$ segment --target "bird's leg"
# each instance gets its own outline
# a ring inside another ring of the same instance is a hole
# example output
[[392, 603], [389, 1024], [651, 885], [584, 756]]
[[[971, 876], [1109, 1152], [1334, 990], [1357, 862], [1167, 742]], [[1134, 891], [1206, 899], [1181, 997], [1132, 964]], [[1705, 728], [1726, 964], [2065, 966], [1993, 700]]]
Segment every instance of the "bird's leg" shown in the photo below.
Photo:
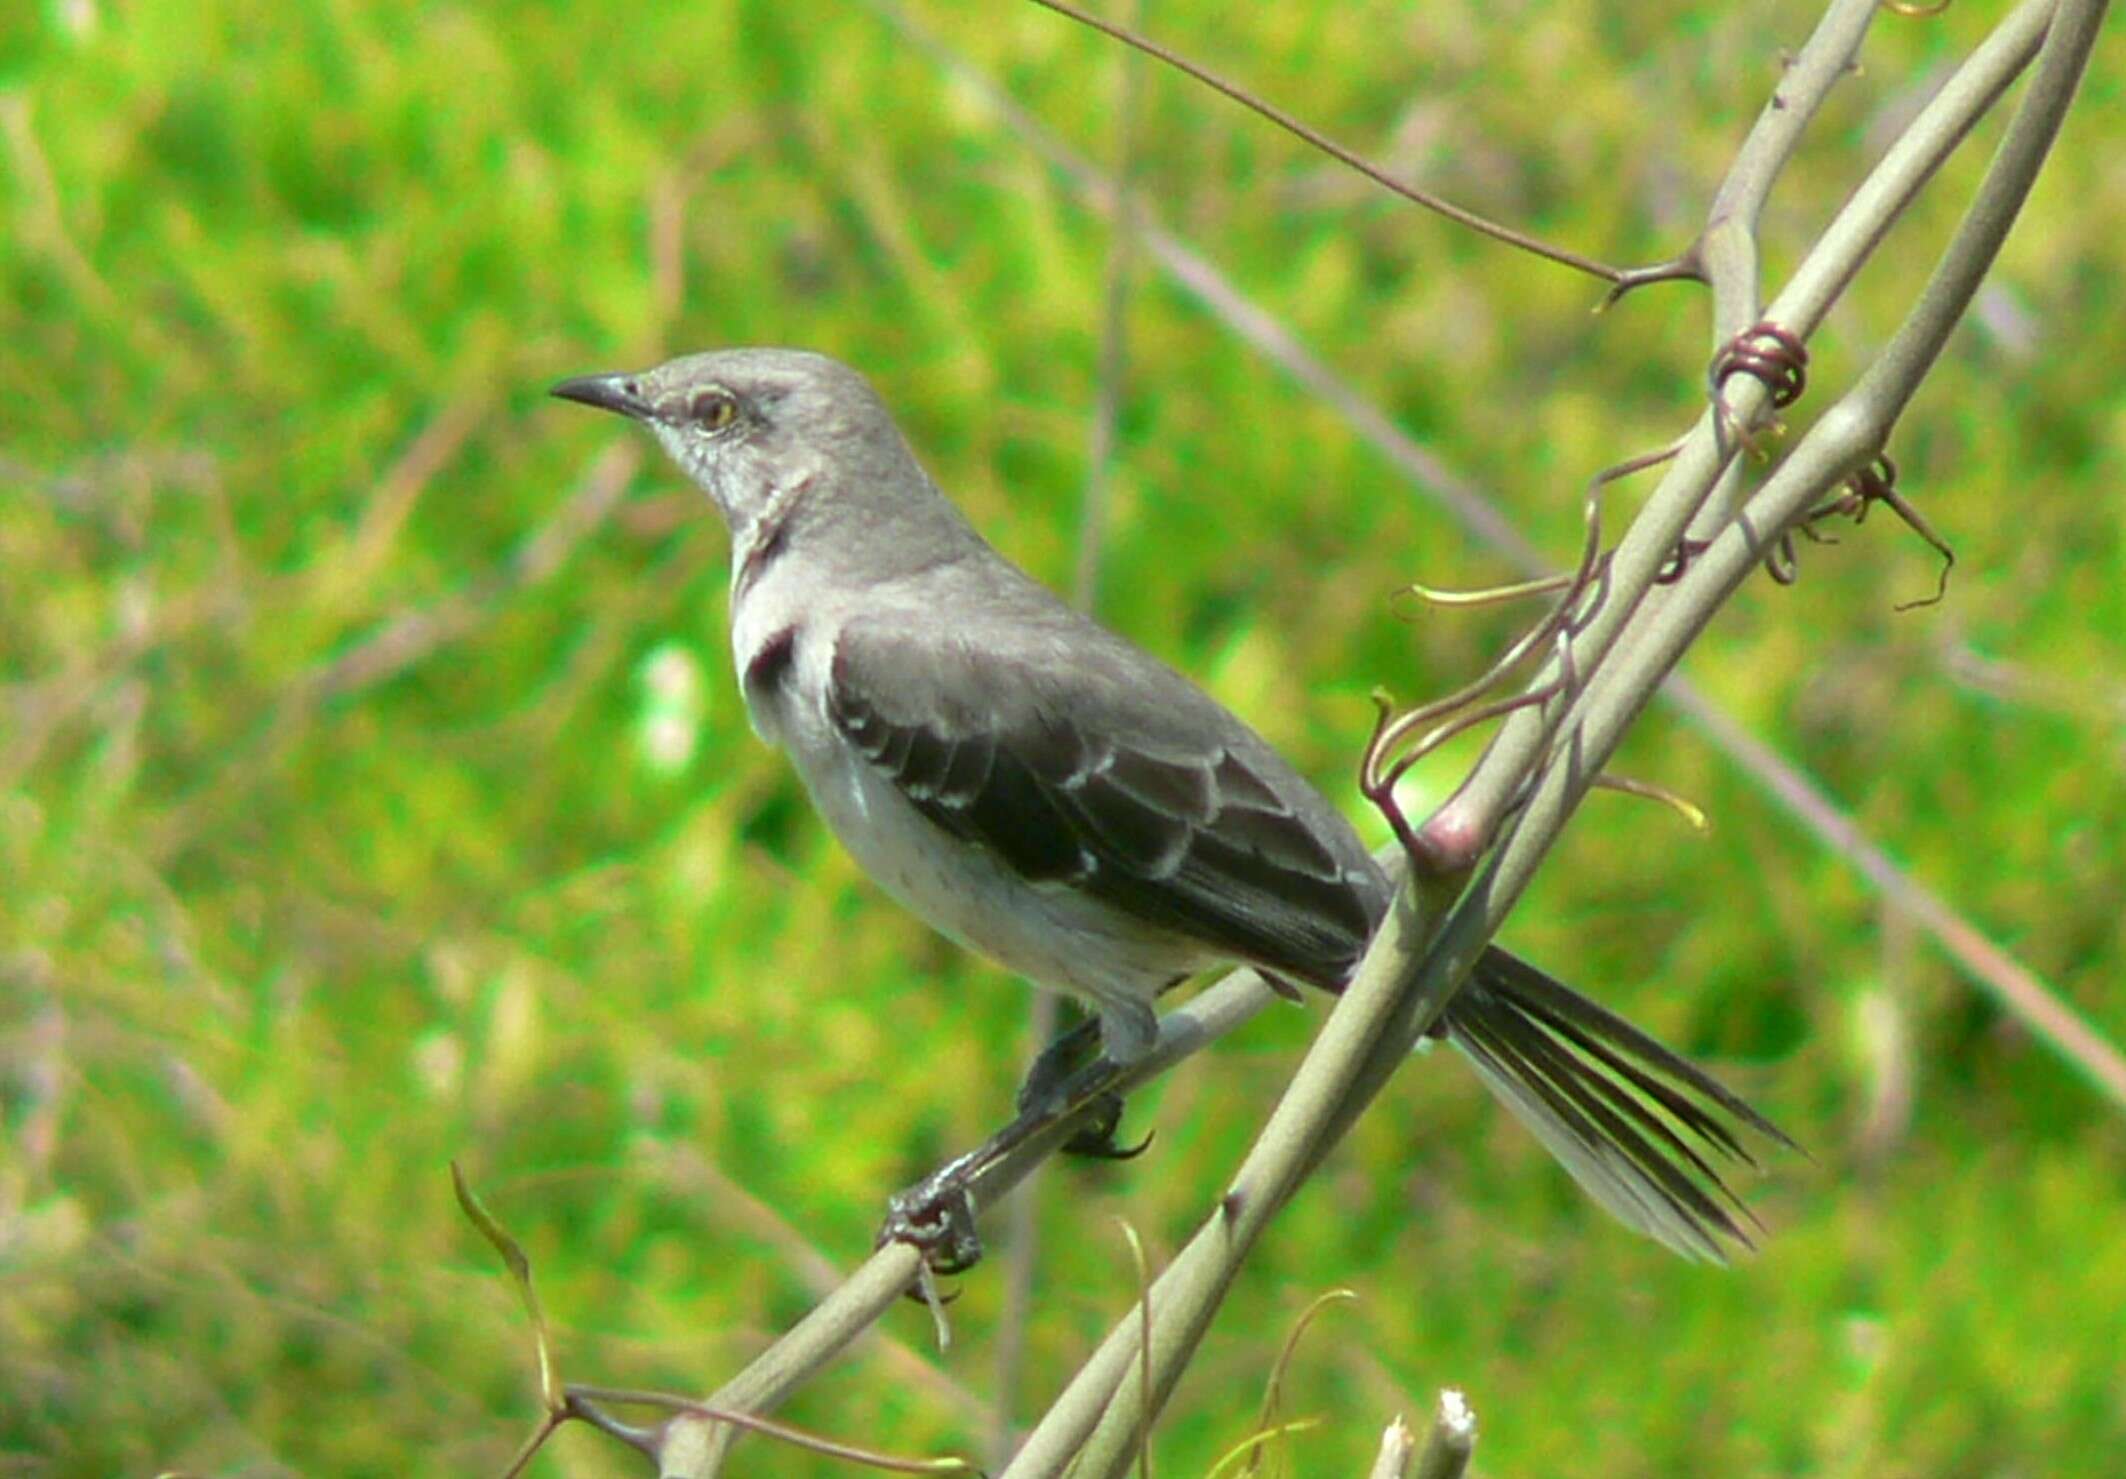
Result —
[[1089, 1017], [1078, 1022], [1052, 1038], [1036, 1058], [1016, 1095], [1015, 1106], [1020, 1113], [1028, 1112], [1057, 1097], [1073, 1074], [1092, 1058], [1100, 1043], [1099, 1019]]
[[[1061, 1032], [1038, 1055], [1016, 1095], [1016, 1108], [1021, 1115], [1040, 1112], [1043, 1108], [1067, 1099], [1066, 1091], [1073, 1076], [1094, 1059], [1100, 1044], [1100, 1022], [1089, 1018]], [[1135, 1146], [1121, 1146], [1115, 1136], [1124, 1106], [1120, 1095], [1109, 1093], [1100, 1095], [1089, 1121], [1059, 1148], [1065, 1154], [1103, 1160], [1128, 1160], [1140, 1154], [1150, 1143], [1149, 1137]]]
[[1122, 1069], [1104, 1055], [1096, 1055], [1051, 1081], [1037, 1084], [1052, 1056], [1063, 1062], [1058, 1050], [1068, 1045], [1071, 1057], [1079, 1057], [1099, 1038], [1096, 1020], [1067, 1033], [1040, 1056], [1014, 1119], [982, 1143], [891, 1198], [876, 1244], [905, 1241], [921, 1250], [935, 1273], [962, 1273], [980, 1260], [983, 1248], [974, 1226], [973, 1181], [988, 1167], [1066, 1119], [1090, 1111], [1093, 1118], [1064, 1149], [1087, 1139], [1109, 1158], [1128, 1158], [1144, 1147], [1119, 1152], [1112, 1138], [1122, 1101], [1111, 1087]]

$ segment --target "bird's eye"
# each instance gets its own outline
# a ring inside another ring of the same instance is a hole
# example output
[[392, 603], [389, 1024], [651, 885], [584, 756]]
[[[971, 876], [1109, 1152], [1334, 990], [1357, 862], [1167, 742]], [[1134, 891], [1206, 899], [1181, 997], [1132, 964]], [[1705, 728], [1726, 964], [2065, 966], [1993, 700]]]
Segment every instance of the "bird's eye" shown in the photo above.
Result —
[[718, 390], [706, 390], [697, 393], [689, 403], [688, 412], [691, 419], [703, 429], [714, 431], [725, 429], [737, 418], [737, 406], [733, 397], [726, 392]]

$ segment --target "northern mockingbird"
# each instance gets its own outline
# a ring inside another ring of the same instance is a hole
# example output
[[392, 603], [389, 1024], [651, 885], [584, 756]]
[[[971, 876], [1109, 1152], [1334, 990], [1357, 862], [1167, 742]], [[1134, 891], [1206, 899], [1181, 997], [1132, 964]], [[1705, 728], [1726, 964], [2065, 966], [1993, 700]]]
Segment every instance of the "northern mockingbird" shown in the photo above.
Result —
[[[820, 813], [861, 865], [894, 896], [947, 936], [1096, 1011], [1104, 1053], [1127, 1063], [1153, 1044], [1159, 994], [1217, 963], [1252, 963], [1274, 979], [1340, 991], [1391, 901], [1391, 885], [1345, 818], [1251, 729], [1181, 674], [1068, 606], [993, 550], [923, 471], [887, 408], [859, 373], [820, 354], [770, 347], [693, 354], [645, 371], [571, 378], [552, 393], [639, 420], [720, 511], [732, 536], [731, 640], [746, 705], [756, 732], [787, 751]], [[1735, 1125], [1786, 1138], [1728, 1090], [1624, 1021], [1494, 946], [1434, 1027], [1604, 1208], [1683, 1254], [1719, 1260], [1748, 1217], [1706, 1158], [1743, 1155]]]

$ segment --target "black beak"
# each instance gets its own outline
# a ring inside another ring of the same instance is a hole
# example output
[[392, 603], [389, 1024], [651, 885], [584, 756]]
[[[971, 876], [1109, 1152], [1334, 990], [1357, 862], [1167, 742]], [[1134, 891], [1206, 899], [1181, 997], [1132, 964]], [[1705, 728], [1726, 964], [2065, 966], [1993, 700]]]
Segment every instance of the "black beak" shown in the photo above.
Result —
[[583, 376], [566, 380], [552, 387], [551, 395], [642, 420], [649, 415], [649, 406], [642, 397], [639, 382], [635, 376], [623, 373]]

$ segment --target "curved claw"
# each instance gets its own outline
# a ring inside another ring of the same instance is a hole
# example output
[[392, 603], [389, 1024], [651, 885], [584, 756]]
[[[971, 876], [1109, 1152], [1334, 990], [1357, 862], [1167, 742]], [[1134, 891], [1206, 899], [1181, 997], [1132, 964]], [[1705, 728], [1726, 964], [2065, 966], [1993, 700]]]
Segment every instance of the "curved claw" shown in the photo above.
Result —
[[1124, 1105], [1120, 1095], [1107, 1094], [1095, 1101], [1094, 1117], [1059, 1148], [1065, 1153], [1084, 1158], [1112, 1161], [1132, 1160], [1149, 1148], [1153, 1137], [1149, 1132], [1137, 1145], [1126, 1147], [1119, 1144], [1116, 1137]]
[[930, 1310], [935, 1311], [956, 1303], [962, 1291], [958, 1289], [939, 1290], [933, 1285], [925, 1288], [925, 1281], [920, 1278], [902, 1293], [902, 1298]]
[[1100, 1153], [1102, 1158], [1113, 1161], [1126, 1161], [1135, 1159], [1149, 1149], [1156, 1137], [1156, 1131], [1147, 1130], [1143, 1138], [1133, 1146], [1126, 1147], [1114, 1144], [1110, 1141], [1108, 1148]]

